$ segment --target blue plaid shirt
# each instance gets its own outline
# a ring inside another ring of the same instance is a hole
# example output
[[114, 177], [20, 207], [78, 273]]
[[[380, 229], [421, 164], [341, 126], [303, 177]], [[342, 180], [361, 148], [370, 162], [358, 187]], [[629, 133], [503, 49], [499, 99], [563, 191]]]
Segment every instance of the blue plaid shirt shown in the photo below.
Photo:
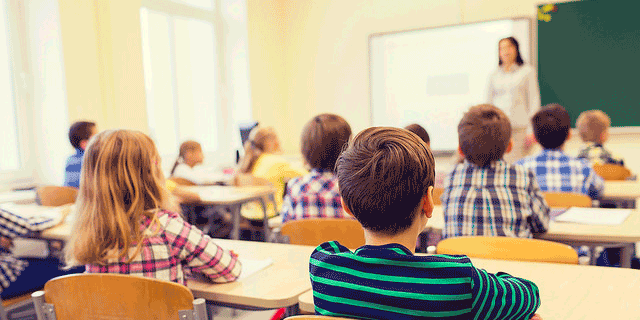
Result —
[[337, 177], [332, 172], [324, 170], [312, 169], [309, 174], [299, 177], [290, 180], [286, 187], [284, 199], [281, 213], [283, 218], [283, 223], [292, 220], [296, 220], [314, 218], [345, 218], [349, 217], [342, 209]]
[[72, 187], [79, 188], [81, 169], [83, 161], [84, 150], [80, 149], [76, 149], [76, 153], [68, 158], [66, 165], [65, 172], [65, 177], [64, 186], [68, 186]]
[[594, 199], [598, 198], [602, 194], [604, 187], [604, 180], [594, 172], [587, 160], [570, 157], [560, 150], [555, 150], [545, 149], [539, 155], [525, 158], [517, 162], [535, 174], [539, 185], [542, 191], [547, 192], [570, 192], [584, 194]]
[[531, 238], [533, 233], [543, 233], [548, 230], [549, 222], [549, 209], [533, 174], [520, 166], [508, 164], [502, 160], [492, 162], [488, 167], [479, 167], [466, 160], [455, 166], [453, 170], [444, 181], [444, 191], [442, 197], [442, 201], [444, 212], [443, 238], [459, 236], [505, 236], [527, 238]]

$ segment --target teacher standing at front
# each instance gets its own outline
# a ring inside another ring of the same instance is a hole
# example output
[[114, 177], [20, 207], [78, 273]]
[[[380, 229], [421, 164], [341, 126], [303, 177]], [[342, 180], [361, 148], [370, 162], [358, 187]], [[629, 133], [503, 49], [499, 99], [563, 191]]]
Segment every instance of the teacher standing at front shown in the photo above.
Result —
[[489, 78], [488, 102], [503, 110], [509, 117], [512, 127], [512, 134], [513, 146], [512, 151], [504, 156], [507, 162], [512, 163], [526, 156], [534, 140], [531, 128], [531, 118], [541, 107], [539, 87], [535, 71], [532, 67], [524, 62], [521, 56], [517, 40], [513, 36], [499, 40], [499, 65]]

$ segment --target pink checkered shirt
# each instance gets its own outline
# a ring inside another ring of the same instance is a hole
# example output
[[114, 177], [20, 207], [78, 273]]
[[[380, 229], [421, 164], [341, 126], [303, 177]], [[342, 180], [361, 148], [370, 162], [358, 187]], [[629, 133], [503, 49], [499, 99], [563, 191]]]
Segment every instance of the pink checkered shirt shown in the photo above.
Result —
[[[236, 255], [214, 243], [212, 239], [197, 228], [187, 223], [176, 213], [161, 210], [157, 215], [160, 225], [165, 227], [154, 236], [152, 231], [147, 231], [149, 235], [143, 240], [143, 245], [138, 255], [129, 264], [126, 257], [120, 260], [109, 261], [106, 265], [90, 264], [86, 265], [86, 273], [116, 273], [155, 278], [176, 282], [186, 285], [185, 274], [198, 273], [202, 274], [214, 282], [229, 282], [237, 279], [241, 271], [241, 265]], [[142, 227], [146, 229], [150, 223], [150, 219], [144, 218]], [[130, 253], [134, 252], [135, 248], [131, 248]]]

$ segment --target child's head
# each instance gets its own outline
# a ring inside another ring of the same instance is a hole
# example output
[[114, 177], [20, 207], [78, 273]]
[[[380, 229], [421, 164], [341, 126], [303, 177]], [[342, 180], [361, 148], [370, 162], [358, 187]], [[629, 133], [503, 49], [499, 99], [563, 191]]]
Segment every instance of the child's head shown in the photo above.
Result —
[[476, 165], [482, 167], [488, 166], [490, 163], [501, 159], [505, 153], [510, 151], [511, 141], [511, 125], [509, 119], [503, 111], [492, 105], [484, 104], [471, 107], [463, 116], [458, 126], [459, 142], [460, 152], [464, 155], [467, 160]]
[[254, 165], [259, 156], [265, 153], [276, 153], [280, 152], [280, 146], [278, 137], [273, 127], [265, 127], [258, 125], [251, 131], [247, 140], [244, 145], [244, 156], [240, 163], [239, 171], [242, 173], [251, 173]]
[[532, 121], [535, 138], [541, 144], [544, 149], [557, 149], [561, 147], [569, 136], [570, 124], [570, 118], [568, 112], [561, 105], [553, 103], [545, 106], [533, 116]]
[[418, 124], [413, 123], [405, 127], [405, 129], [417, 135], [429, 146], [430, 146], [430, 138], [427, 132], [423, 127]]
[[366, 230], [385, 235], [396, 235], [408, 229], [413, 223], [421, 207], [423, 198], [434, 184], [434, 159], [429, 148], [418, 136], [400, 128], [380, 127], [373, 127], [360, 132], [348, 145], [337, 161], [336, 168], [340, 192], [345, 209], [353, 215]]
[[190, 140], [184, 142], [180, 145], [178, 158], [176, 160], [170, 172], [170, 175], [173, 175], [179, 163], [182, 162], [190, 167], [194, 167], [194, 166], [202, 163], [204, 158], [201, 146], [198, 142]]
[[80, 121], [72, 124], [69, 130], [68, 134], [71, 145], [76, 149], [85, 150], [88, 143], [89, 139], [97, 133], [97, 128], [95, 122]]
[[322, 114], [313, 118], [304, 126], [301, 141], [301, 151], [308, 165], [316, 169], [321, 169], [334, 171], [336, 161], [351, 136], [351, 129], [346, 120], [339, 116], [334, 114]]
[[166, 207], [168, 196], [160, 164], [160, 158], [152, 140], [141, 132], [125, 130], [111, 130], [100, 133], [93, 138], [85, 153], [81, 174], [80, 190], [77, 202], [78, 211], [73, 238], [66, 253], [67, 261], [83, 264], [103, 262], [106, 258], [123, 257], [127, 252], [128, 248], [134, 244], [141, 244], [142, 231], [139, 226], [144, 216], [154, 219], [156, 210]]
[[581, 138], [584, 142], [590, 142], [602, 144], [608, 139], [608, 130], [611, 124], [611, 121], [608, 115], [600, 110], [589, 110], [581, 113], [578, 118], [576, 125]]

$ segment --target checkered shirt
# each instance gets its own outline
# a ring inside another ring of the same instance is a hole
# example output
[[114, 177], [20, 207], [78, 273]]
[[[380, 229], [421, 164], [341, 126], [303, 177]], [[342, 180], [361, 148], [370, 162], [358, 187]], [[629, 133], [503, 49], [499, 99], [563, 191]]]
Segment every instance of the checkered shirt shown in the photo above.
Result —
[[510, 165], [501, 160], [492, 163], [486, 167], [479, 167], [466, 160], [455, 166], [453, 170], [444, 181], [444, 191], [442, 197], [442, 201], [444, 212], [444, 221], [443, 238], [459, 236], [505, 236], [527, 238], [531, 238], [533, 233], [543, 233], [548, 230], [549, 222], [549, 209], [533, 174], [520, 166]]
[[333, 172], [325, 170], [312, 169], [309, 174], [290, 180], [286, 188], [281, 214], [283, 218], [283, 223], [292, 220], [296, 220], [312, 218], [346, 218], [350, 216], [345, 214], [341, 206], [341, 199], [338, 186], [338, 180]]
[[562, 151], [545, 149], [539, 155], [525, 158], [517, 162], [517, 163], [534, 172], [541, 190], [545, 192], [570, 192], [584, 194], [594, 199], [598, 198], [602, 194], [604, 187], [604, 180], [594, 172], [587, 160], [574, 158], [567, 155]]
[[65, 173], [64, 186], [68, 186], [76, 188], [80, 188], [79, 187], [81, 172], [82, 163], [83, 163], [84, 150], [80, 149], [76, 149], [76, 153], [68, 158], [65, 168]]
[[[47, 217], [34, 217], [24, 218], [4, 209], [0, 209], [0, 235], [4, 237], [12, 239], [16, 237], [29, 235], [29, 233], [38, 232], [54, 226], [60, 221]], [[28, 262], [17, 259], [4, 249], [0, 254], [0, 291], [9, 286], [11, 282], [14, 282], [24, 269], [28, 266]]]
[[620, 158], [615, 156], [607, 150], [600, 144], [594, 143], [590, 144], [580, 151], [578, 158], [583, 158], [588, 160], [595, 164], [612, 164], [617, 165], [624, 166], [624, 161]]
[[[178, 214], [166, 211], [161, 211], [156, 215], [163, 229], [158, 232], [147, 230], [140, 253], [128, 264], [126, 256], [119, 261], [114, 259], [103, 265], [99, 264], [86, 264], [86, 273], [116, 273], [155, 278], [175, 282], [186, 285], [186, 275], [193, 273], [202, 274], [214, 282], [229, 282], [237, 279], [241, 271], [241, 265], [234, 253], [223, 249], [212, 241], [208, 235], [203, 234], [200, 230], [184, 221]], [[150, 219], [144, 218], [142, 228], [147, 229], [151, 223]], [[130, 249], [130, 255], [135, 251], [134, 247]]]

